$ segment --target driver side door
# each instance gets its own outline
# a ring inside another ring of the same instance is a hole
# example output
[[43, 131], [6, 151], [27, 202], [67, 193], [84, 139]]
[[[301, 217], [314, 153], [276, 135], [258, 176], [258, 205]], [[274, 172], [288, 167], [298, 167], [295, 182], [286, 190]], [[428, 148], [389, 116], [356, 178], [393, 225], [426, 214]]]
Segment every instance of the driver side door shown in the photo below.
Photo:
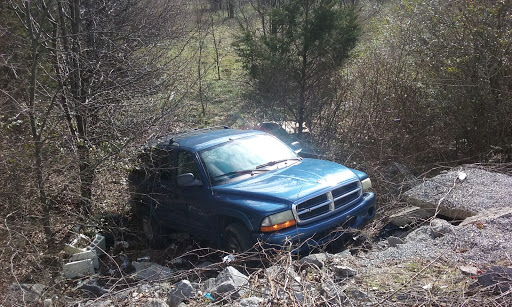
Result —
[[176, 193], [176, 200], [177, 206], [185, 209], [185, 219], [187, 222], [187, 232], [191, 233], [204, 238], [209, 238], [212, 231], [211, 209], [209, 205], [211, 202], [211, 191], [206, 183], [206, 178], [198, 159], [197, 155], [193, 152], [184, 150], [177, 151], [177, 178], [186, 174], [192, 174], [194, 177], [194, 182], [190, 182], [186, 185], [177, 184]]

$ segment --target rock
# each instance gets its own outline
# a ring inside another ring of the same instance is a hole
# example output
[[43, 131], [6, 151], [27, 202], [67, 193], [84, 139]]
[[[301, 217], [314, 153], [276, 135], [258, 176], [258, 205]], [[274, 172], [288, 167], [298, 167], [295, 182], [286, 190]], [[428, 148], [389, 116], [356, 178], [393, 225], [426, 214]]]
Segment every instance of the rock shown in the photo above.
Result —
[[322, 288], [325, 293], [326, 293], [327, 297], [331, 297], [330, 298], [334, 297], [338, 297], [342, 292], [339, 286], [331, 279], [324, 279], [326, 280], [322, 280], [321, 285]]
[[242, 307], [259, 307], [262, 302], [263, 304], [264, 300], [265, 299], [258, 297], [250, 297], [248, 298], [244, 298], [239, 301], [239, 305]]
[[331, 256], [327, 253], [319, 253], [315, 254], [311, 254], [307, 256], [300, 259], [298, 263], [301, 265], [322, 269], [324, 265], [324, 264], [330, 257]]
[[422, 209], [422, 208], [416, 206], [412, 206], [390, 216], [389, 221], [394, 225], [400, 227], [405, 227], [417, 224], [423, 222], [434, 215], [435, 211], [433, 210]]
[[154, 263], [138, 262], [131, 262], [136, 271], [134, 274], [134, 278], [138, 280], [153, 281], [163, 280], [167, 279], [172, 276], [173, 270], [167, 267], [162, 266]]
[[174, 288], [168, 293], [167, 304], [172, 307], [177, 306], [183, 301], [193, 297], [195, 296], [195, 290], [194, 288], [188, 280], [181, 280], [181, 281], [173, 285]]
[[333, 255], [332, 256], [332, 257], [335, 262], [339, 262], [345, 260], [345, 259], [353, 257], [349, 249], [346, 249], [341, 252]]
[[76, 290], [81, 290], [87, 298], [88, 297], [99, 297], [107, 293], [108, 293], [108, 291], [98, 284], [98, 279], [96, 278], [91, 278], [79, 284], [75, 289]]
[[431, 220], [430, 226], [432, 230], [432, 233], [435, 238], [441, 237], [446, 234], [452, 232], [453, 232], [452, 226], [448, 221], [441, 219], [436, 219], [438, 218]]
[[426, 240], [431, 239], [431, 234], [432, 232], [429, 226], [422, 226], [412, 231], [405, 237], [405, 241], [408, 242], [422, 241]]
[[265, 274], [268, 275], [271, 279], [276, 280], [283, 282], [287, 281], [287, 280], [291, 279], [295, 281], [299, 281], [300, 280], [300, 276], [296, 273], [293, 267], [294, 266], [289, 266], [285, 267], [277, 265], [275, 265], [270, 267], [265, 270]]
[[512, 267], [507, 267], [493, 266], [490, 270], [486, 272], [479, 276], [477, 282], [469, 286], [470, 291], [471, 290], [478, 286], [482, 287], [486, 287], [490, 289], [493, 293], [498, 294], [504, 293], [508, 291], [512, 288]]
[[428, 240], [433, 238], [432, 230], [430, 226], [425, 225], [418, 228], [413, 231], [406, 236], [405, 241], [408, 242], [421, 241]]
[[214, 278], [209, 278], [202, 284], [201, 289], [205, 292], [211, 292], [211, 290], [215, 285], [216, 279]]
[[357, 271], [347, 266], [343, 266], [337, 265], [333, 267], [338, 277], [342, 277], [343, 278], [355, 276], [357, 273]]
[[479, 269], [475, 267], [469, 266], [460, 266], [459, 268], [462, 273], [466, 275], [470, 275], [475, 276], [479, 274]]
[[488, 210], [485, 210], [474, 216], [467, 218], [462, 222], [458, 225], [460, 226], [464, 226], [466, 225], [479, 223], [492, 221], [502, 217], [511, 216], [512, 214], [512, 207], [504, 207], [502, 208], [492, 208]]
[[400, 244], [404, 244], [404, 241], [400, 238], [392, 236], [391, 236], [386, 239], [391, 247], [395, 247]]
[[215, 280], [215, 284], [210, 291], [215, 298], [222, 295], [229, 294], [231, 298], [239, 298], [243, 293], [245, 289], [249, 282], [249, 278], [231, 266], [228, 266], [220, 273]]
[[453, 232], [453, 227], [448, 221], [441, 219], [436, 218], [431, 221], [430, 225], [425, 225], [418, 228], [410, 233], [406, 237], [406, 242], [419, 241], [433, 239], [438, 238], [448, 233]]

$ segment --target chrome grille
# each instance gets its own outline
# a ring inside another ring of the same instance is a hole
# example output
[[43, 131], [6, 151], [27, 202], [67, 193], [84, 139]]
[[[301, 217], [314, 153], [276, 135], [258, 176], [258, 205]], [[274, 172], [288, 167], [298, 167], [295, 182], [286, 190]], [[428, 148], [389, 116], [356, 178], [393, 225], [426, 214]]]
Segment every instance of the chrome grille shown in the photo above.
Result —
[[298, 224], [315, 221], [331, 214], [336, 211], [345, 209], [349, 207], [359, 199], [361, 195], [361, 186], [360, 181], [357, 180], [334, 187], [333, 189], [314, 197], [302, 200], [292, 206], [292, 210]]
[[316, 197], [307, 200], [296, 205], [296, 211], [298, 215], [299, 215], [301, 219], [308, 219], [312, 218], [316, 216], [322, 215], [330, 211], [331, 200], [329, 199], [327, 194], [323, 194]]

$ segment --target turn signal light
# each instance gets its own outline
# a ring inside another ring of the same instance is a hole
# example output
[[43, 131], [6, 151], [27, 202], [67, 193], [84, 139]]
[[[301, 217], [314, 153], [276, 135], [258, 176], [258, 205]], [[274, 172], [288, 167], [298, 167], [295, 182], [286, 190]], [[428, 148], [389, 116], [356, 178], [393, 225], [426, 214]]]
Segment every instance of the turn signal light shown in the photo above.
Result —
[[264, 232], [271, 232], [286, 228], [296, 225], [296, 221], [294, 220], [290, 220], [283, 223], [277, 224], [270, 226], [261, 226], [261, 231]]

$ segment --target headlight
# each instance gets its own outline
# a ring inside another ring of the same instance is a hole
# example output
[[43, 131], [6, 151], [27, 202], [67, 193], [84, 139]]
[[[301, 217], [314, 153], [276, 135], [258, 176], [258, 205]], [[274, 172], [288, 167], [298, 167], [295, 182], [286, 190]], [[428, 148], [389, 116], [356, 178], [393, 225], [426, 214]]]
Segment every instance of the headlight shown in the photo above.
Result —
[[372, 187], [372, 184], [370, 178], [367, 178], [361, 181], [363, 191], [365, 191]]
[[278, 213], [268, 216], [262, 221], [261, 226], [261, 232], [270, 232], [286, 228], [292, 226], [296, 224], [292, 211], [288, 210], [283, 212]]

